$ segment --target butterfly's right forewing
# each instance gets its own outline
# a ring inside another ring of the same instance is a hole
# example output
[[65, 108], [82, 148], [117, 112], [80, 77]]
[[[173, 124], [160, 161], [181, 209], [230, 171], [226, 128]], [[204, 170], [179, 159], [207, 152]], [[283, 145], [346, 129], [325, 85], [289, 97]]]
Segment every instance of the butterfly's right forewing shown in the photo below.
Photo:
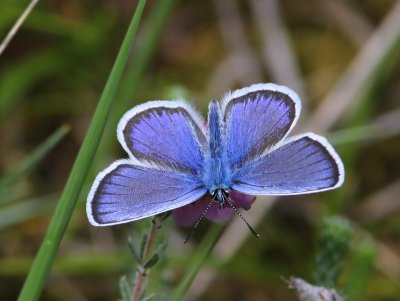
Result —
[[204, 158], [206, 150], [206, 140], [204, 130], [204, 123], [199, 115], [186, 103], [182, 101], [152, 101], [136, 107], [127, 112], [122, 118], [118, 126], [118, 139], [126, 151], [134, 158], [142, 162], [148, 162], [157, 165], [170, 167], [185, 172], [189, 172], [198, 174], [202, 172]]
[[125, 223], [161, 213], [167, 211], [186, 205], [202, 197], [206, 192], [206, 190], [198, 178], [190, 174], [180, 173], [169, 170], [155, 169], [142, 166], [133, 165], [130, 160], [120, 160], [115, 162], [105, 170], [99, 174], [95, 181], [89, 194], [87, 205], [87, 211], [89, 220], [93, 225], [102, 226]]

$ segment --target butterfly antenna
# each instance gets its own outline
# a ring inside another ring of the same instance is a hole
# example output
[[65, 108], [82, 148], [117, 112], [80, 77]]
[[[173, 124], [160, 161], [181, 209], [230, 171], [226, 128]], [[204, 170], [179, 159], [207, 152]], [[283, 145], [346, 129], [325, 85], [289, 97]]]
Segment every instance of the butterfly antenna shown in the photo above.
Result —
[[254, 230], [243, 216], [234, 205], [231, 198], [229, 197], [226, 198], [226, 199], [229, 204], [235, 212], [244, 222], [248, 227], [252, 233], [252, 234], [258, 238], [260, 238], [260, 235]]
[[193, 226], [191, 230], [187, 236], [184, 242], [185, 245], [190, 239], [196, 229], [200, 223], [204, 218], [207, 212], [211, 206], [213, 201], [212, 199], [205, 209], [200, 217]]

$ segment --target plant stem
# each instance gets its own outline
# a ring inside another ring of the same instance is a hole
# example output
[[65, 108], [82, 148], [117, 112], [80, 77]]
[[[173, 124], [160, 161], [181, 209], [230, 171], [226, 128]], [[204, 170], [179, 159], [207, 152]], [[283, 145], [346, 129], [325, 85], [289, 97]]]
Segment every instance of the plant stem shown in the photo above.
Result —
[[[144, 283], [148, 274], [148, 270], [142, 264], [138, 264], [132, 296], [131, 301], [139, 301], [143, 291]], [[142, 263], [145, 263], [149, 257], [153, 249], [154, 244], [156, 240], [159, 227], [157, 216], [154, 216], [151, 221], [148, 237], [144, 250], [143, 255]]]
[[144, 254], [144, 260], [147, 260], [153, 248], [154, 243], [156, 239], [157, 231], [159, 227], [157, 216], [154, 216], [151, 221], [151, 224], [148, 239], [145, 247]]
[[140, 266], [138, 266], [138, 268], [135, 280], [133, 293], [132, 294], [132, 301], [139, 301], [142, 294], [143, 287], [144, 281], [145, 283], [146, 274], [144, 270], [141, 271], [139, 270]]

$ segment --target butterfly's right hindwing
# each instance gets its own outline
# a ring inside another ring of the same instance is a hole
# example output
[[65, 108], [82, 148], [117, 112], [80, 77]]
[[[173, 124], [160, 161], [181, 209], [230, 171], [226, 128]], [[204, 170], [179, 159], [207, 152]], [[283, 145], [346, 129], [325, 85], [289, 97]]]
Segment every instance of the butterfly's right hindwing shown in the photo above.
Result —
[[253, 195], [276, 195], [299, 194], [316, 192], [333, 189], [342, 185], [344, 178], [344, 168], [342, 162], [331, 145], [322, 137], [311, 133], [307, 133], [290, 139], [283, 145], [237, 171], [233, 178], [233, 183], [232, 188], [243, 193]]
[[87, 202], [87, 213], [90, 223], [97, 226], [115, 225], [132, 221], [151, 216], [183, 206], [197, 200], [205, 194], [206, 190], [198, 178], [190, 174], [180, 173], [134, 165], [130, 160], [119, 160], [110, 165], [109, 167], [98, 175], [90, 191]]

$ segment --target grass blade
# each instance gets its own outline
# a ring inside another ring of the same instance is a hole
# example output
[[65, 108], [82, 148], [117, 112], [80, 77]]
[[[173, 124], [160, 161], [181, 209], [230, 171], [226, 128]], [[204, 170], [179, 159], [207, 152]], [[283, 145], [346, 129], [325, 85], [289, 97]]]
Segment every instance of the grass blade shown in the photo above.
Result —
[[111, 144], [110, 141], [115, 142], [115, 129], [121, 117], [125, 112], [128, 109], [132, 107], [132, 100], [137, 92], [146, 69], [153, 55], [160, 40], [159, 38], [163, 31], [171, 11], [176, 1], [174, 0], [155, 1], [153, 10], [149, 14], [142, 26], [141, 42], [138, 46], [137, 50], [132, 55], [131, 60], [127, 65], [126, 72], [121, 82], [121, 85], [117, 97], [117, 105], [111, 114], [109, 123], [105, 131], [105, 138], [102, 143], [105, 150], [103, 153], [107, 156], [115, 145], [115, 143]]
[[21, 292], [18, 300], [36, 300], [39, 298], [52, 265], [59, 245], [77, 202], [80, 192], [96, 151], [104, 129], [108, 115], [112, 105], [115, 94], [126, 64], [132, 44], [136, 35], [137, 30], [146, 1], [147, 0], [140, 0], [125, 37], [115, 62], [100, 99], [90, 126], [68, 179], [58, 205], [53, 216], [42, 244], [36, 256]]
[[8, 206], [0, 209], [0, 230], [4, 230], [5, 228], [10, 227], [27, 220], [41, 215], [50, 212], [54, 208], [56, 197], [54, 196], [43, 196], [38, 198], [22, 201]]
[[10, 31], [4, 39], [0, 45], [0, 57], [10, 42], [24, 22], [38, 2], [40, 0], [32, 0], [24, 11], [19, 18]]

